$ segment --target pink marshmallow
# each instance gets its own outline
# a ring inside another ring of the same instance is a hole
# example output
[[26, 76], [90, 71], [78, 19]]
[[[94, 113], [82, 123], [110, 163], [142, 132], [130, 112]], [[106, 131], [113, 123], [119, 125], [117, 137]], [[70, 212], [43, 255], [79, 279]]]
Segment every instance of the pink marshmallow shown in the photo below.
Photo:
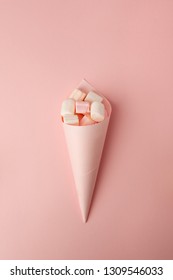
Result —
[[93, 120], [92, 120], [89, 114], [88, 114], [84, 116], [80, 121], [79, 125], [82, 126], [91, 125], [97, 123]]
[[90, 106], [89, 102], [83, 101], [76, 101], [76, 113], [85, 114], [88, 112], [89, 112]]

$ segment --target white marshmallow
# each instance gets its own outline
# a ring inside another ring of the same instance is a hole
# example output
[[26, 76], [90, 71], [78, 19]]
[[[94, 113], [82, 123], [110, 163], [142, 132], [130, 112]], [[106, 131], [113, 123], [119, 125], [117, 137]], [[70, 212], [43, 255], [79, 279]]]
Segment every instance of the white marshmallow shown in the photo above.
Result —
[[104, 120], [105, 116], [105, 111], [104, 104], [100, 102], [94, 101], [96, 102], [91, 103], [91, 116], [92, 120], [97, 121], [95, 122], [100, 122]]
[[64, 123], [72, 125], [79, 125], [79, 119], [77, 115], [65, 115], [63, 118]]
[[94, 102], [95, 101], [102, 102], [103, 98], [97, 94], [93, 91], [90, 91], [87, 95], [85, 99], [85, 101]]
[[61, 116], [70, 115], [68, 114], [73, 115], [74, 115], [75, 111], [75, 101], [72, 99], [67, 99], [63, 101], [61, 109]]
[[85, 93], [78, 89], [74, 89], [69, 98], [72, 98], [77, 101], [81, 101], [84, 100], [84, 99], [86, 95]]

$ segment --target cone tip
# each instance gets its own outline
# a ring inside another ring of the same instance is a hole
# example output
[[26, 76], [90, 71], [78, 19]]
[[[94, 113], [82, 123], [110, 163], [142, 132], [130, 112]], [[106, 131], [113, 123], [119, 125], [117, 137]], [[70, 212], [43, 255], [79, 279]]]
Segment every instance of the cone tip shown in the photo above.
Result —
[[84, 219], [83, 217], [83, 223], [87, 223], [87, 219]]
[[88, 215], [83, 214], [82, 217], [83, 223], [87, 223]]

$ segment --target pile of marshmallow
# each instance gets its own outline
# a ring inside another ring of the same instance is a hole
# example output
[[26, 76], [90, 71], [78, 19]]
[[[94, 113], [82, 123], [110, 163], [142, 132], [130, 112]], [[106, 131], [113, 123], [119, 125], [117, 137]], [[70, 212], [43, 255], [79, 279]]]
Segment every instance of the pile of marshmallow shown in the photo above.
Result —
[[102, 97], [93, 91], [89, 91], [87, 94], [82, 91], [79, 89], [75, 89], [71, 94], [68, 99], [64, 100], [62, 104], [61, 110], [61, 114], [63, 122], [70, 125], [76, 125], [83, 126], [88, 125], [95, 124], [104, 120], [105, 116], [105, 108], [103, 102], [102, 104], [103, 99]]

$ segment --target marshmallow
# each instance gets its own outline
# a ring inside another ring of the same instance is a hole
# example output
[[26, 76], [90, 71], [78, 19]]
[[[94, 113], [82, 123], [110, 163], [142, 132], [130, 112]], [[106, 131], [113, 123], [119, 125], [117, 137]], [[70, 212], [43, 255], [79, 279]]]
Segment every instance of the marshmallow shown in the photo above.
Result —
[[96, 123], [94, 120], [93, 121], [88, 113], [87, 115], [83, 116], [84, 117], [80, 120], [79, 124], [82, 126], [90, 125]]
[[79, 119], [77, 115], [66, 115], [63, 117], [64, 123], [72, 125], [79, 125]]
[[95, 103], [94, 101], [91, 105], [91, 116], [92, 120], [99, 122], [103, 121], [105, 117], [105, 109], [103, 103], [95, 101]]
[[93, 91], [90, 91], [87, 95], [85, 99], [85, 101], [93, 102], [96, 101], [100, 102], [104, 99], [102, 97], [97, 94]]
[[78, 89], [74, 89], [69, 98], [71, 98], [77, 101], [78, 100], [82, 101], [82, 99], [83, 101], [86, 95], [85, 93]]
[[75, 101], [72, 99], [67, 99], [63, 101], [61, 109], [61, 116], [70, 115], [68, 114], [72, 115], [71, 114], [73, 115], [75, 112]]
[[103, 103], [102, 102], [103, 98], [93, 91], [91, 91], [87, 94], [83, 93], [80, 89], [76, 89], [71, 93], [70, 98], [69, 98], [63, 101], [61, 109], [61, 114], [63, 122], [70, 125], [76, 125], [85, 126], [95, 124], [104, 120], [107, 116], [105, 108]]
[[85, 114], [88, 112], [89, 112], [90, 106], [89, 102], [83, 101], [76, 101], [76, 113]]

